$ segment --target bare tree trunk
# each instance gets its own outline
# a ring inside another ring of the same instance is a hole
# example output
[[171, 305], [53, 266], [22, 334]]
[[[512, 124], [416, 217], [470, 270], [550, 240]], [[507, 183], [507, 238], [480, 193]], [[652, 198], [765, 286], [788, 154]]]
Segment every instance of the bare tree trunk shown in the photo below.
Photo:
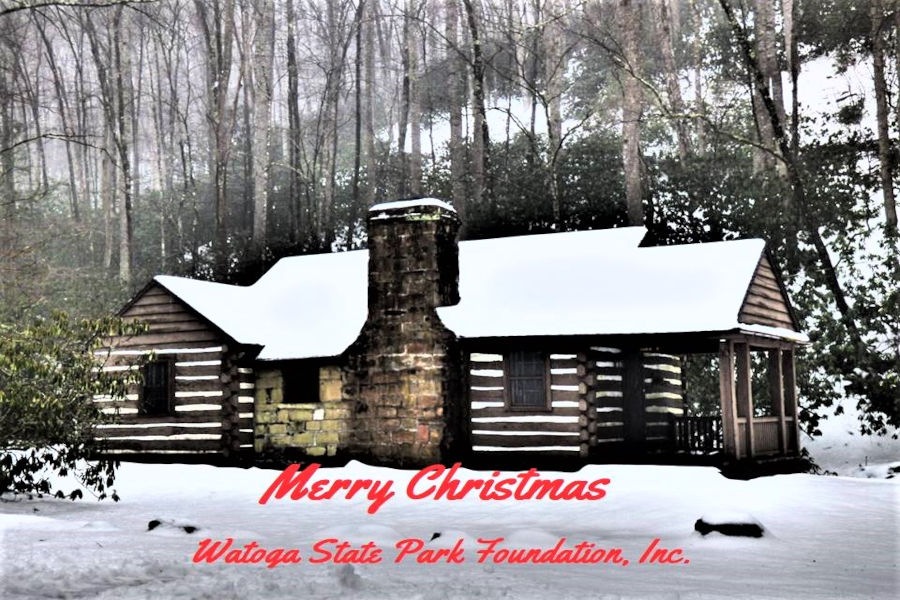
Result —
[[681, 0], [662, 0], [660, 1], [667, 5], [666, 9], [670, 17], [670, 30], [676, 37], [681, 35]]
[[297, 66], [293, 0], [286, 0], [286, 13], [287, 27], [286, 52], [288, 83], [287, 101], [288, 107], [289, 131], [288, 137], [289, 151], [289, 204], [290, 214], [289, 239], [292, 244], [296, 242], [301, 232], [301, 227], [305, 228], [309, 225], [304, 221], [301, 226], [300, 186], [300, 129], [298, 67]]
[[[160, 163], [164, 166], [165, 172], [161, 179], [166, 182], [167, 193], [163, 195], [164, 207], [160, 218], [166, 220], [166, 207], [174, 214], [175, 240], [172, 245], [178, 254], [183, 255], [186, 250], [190, 250], [190, 262], [195, 270], [199, 260], [199, 244], [195, 234], [198, 217], [196, 184], [192, 157], [193, 145], [189, 120], [189, 112], [194, 89], [189, 76], [181, 85], [181, 73], [191, 73], [191, 61], [183, 31], [180, 27], [171, 32], [156, 32], [157, 47], [161, 49], [168, 95], [164, 105], [159, 105], [159, 112], [167, 117], [162, 131], [166, 134], [160, 136], [160, 149], [165, 153]], [[172, 21], [180, 22], [186, 9], [184, 3], [170, 3]], [[181, 187], [176, 200], [175, 171], [180, 171]], [[192, 236], [186, 236], [185, 219], [189, 219]], [[163, 267], [169, 257], [163, 257]], [[160, 78], [160, 91], [164, 87]]]
[[[144, 41], [145, 33], [142, 26], [137, 25], [139, 31], [138, 36], [138, 59], [136, 72], [132, 68], [130, 53], [126, 55], [126, 61], [127, 71], [125, 75], [127, 79], [130, 96], [130, 109], [132, 152], [131, 170], [132, 190], [132, 203], [136, 205], [140, 202], [140, 147], [139, 140], [141, 113], [141, 101], [143, 94], [143, 81]], [[129, 239], [129, 244], [133, 247], [133, 240]], [[129, 238], [134, 237], [129, 232]], [[134, 253], [130, 250], [129, 255]]]
[[167, 271], [167, 241], [166, 218], [171, 188], [167, 183], [168, 179], [167, 150], [166, 134], [163, 119], [162, 70], [159, 63], [159, 54], [154, 52], [155, 80], [152, 73], [148, 80], [151, 97], [157, 100], [150, 105], [156, 143], [155, 157], [157, 186], [159, 191], [159, 198], [157, 212], [160, 239], [159, 248], [159, 267], [162, 272]]
[[418, 0], [408, 0], [409, 22], [407, 46], [408, 58], [409, 108], [409, 121], [411, 141], [411, 151], [409, 159], [409, 193], [414, 196], [421, 196], [422, 186], [421, 117], [421, 98], [419, 80], [419, 46], [420, 42], [418, 18], [419, 18], [420, 8]]
[[167, 242], [166, 217], [170, 202], [172, 190], [171, 179], [171, 173], [168, 162], [172, 153], [171, 141], [166, 124], [166, 105], [171, 105], [175, 99], [165, 97], [164, 91], [166, 87], [164, 81], [165, 72], [162, 65], [168, 62], [160, 63], [160, 59], [165, 53], [165, 48], [160, 42], [160, 36], [154, 36], [155, 50], [152, 56], [154, 62], [152, 72], [149, 78], [150, 94], [155, 100], [151, 105], [156, 145], [156, 155], [157, 183], [159, 190], [159, 208], [158, 212], [160, 240], [159, 269], [164, 272], [167, 270]]
[[[900, 84], [900, 6], [898, 9], [894, 11], [894, 29], [897, 32], [894, 37], [894, 51], [895, 73], [897, 74], [898, 82]], [[899, 135], [900, 133], [900, 107], [895, 112], [895, 127]]]
[[[529, 91], [529, 100], [530, 104], [528, 136], [530, 144], [527, 160], [532, 168], [536, 168], [539, 157], [539, 148], [536, 128], [537, 120], [537, 109], [540, 102], [538, 81], [540, 64], [538, 58], [541, 52], [540, 37], [533, 34], [528, 49], [532, 59], [527, 61], [527, 66], [522, 68], [522, 77]], [[532, 0], [533, 22], [538, 23], [543, 22], [543, 0]]]
[[243, 138], [241, 164], [243, 172], [242, 201], [238, 209], [239, 222], [230, 224], [233, 230], [240, 232], [238, 239], [247, 238], [247, 250], [251, 257], [256, 255], [253, 236], [254, 203], [256, 183], [255, 179], [257, 158], [254, 154], [257, 150], [255, 122], [257, 94], [255, 72], [255, 63], [257, 59], [254, 55], [255, 47], [254, 41], [258, 35], [255, 26], [253, 2], [240, 0], [240, 22], [241, 38], [237, 46], [239, 50], [238, 69], [238, 78], [241, 83], [243, 101], [241, 109]]
[[690, 151], [690, 139], [688, 134], [687, 121], [683, 116], [684, 112], [684, 104], [681, 93], [678, 75], [679, 73], [675, 57], [673, 41], [673, 31], [670, 25], [670, 21], [674, 22], [674, 18], [670, 12], [668, 0], [659, 0], [656, 6], [657, 31], [659, 36], [660, 48], [662, 52], [666, 81], [667, 93], [671, 110], [675, 117], [673, 122], [678, 144], [678, 154], [680, 159], [684, 160]]
[[490, 136], [486, 113], [485, 66], [481, 37], [480, 26], [481, 17], [472, 0], [463, 0], [472, 47], [472, 90], [474, 119], [472, 152], [473, 202], [477, 205], [482, 205], [485, 198], [493, 202], [490, 165]]
[[775, 9], [774, 4], [776, 0], [756, 0], [756, 16], [758, 43], [757, 51], [759, 55], [762, 69], [771, 93], [773, 101], [782, 123], [787, 123], [783, 97], [783, 89], [781, 77], [781, 71], [778, 61], [778, 52], [779, 46], [777, 38], [777, 32], [774, 15]]
[[111, 269], [112, 263], [114, 241], [113, 218], [113, 208], [115, 200], [114, 170], [115, 166], [111, 158], [110, 149], [113, 148], [111, 128], [111, 123], [104, 123], [105, 136], [104, 151], [101, 156], [99, 189], [102, 205], [104, 229], [103, 264], [104, 271], [108, 273]]
[[328, 57], [324, 98], [322, 106], [321, 129], [319, 140], [321, 147], [320, 171], [324, 169], [324, 184], [322, 188], [321, 201], [315, 212], [317, 217], [316, 242], [326, 249], [330, 249], [336, 237], [335, 206], [337, 183], [337, 171], [339, 124], [339, 110], [348, 50], [353, 39], [354, 25], [348, 22], [348, 4], [327, 3], [323, 34], [328, 48]]
[[[754, 0], [754, 21], [756, 41], [756, 52], [758, 63], [781, 123], [787, 123], [783, 99], [783, 89], [781, 81], [781, 73], [777, 59], [776, 33], [773, 10], [773, 0]], [[774, 132], [763, 101], [760, 88], [751, 78], [751, 84], [754, 90], [754, 104], [760, 143], [774, 153], [779, 151]], [[773, 162], [773, 156], [763, 151], [755, 151], [755, 160], [759, 168], [770, 168], [774, 165], [784, 175], [783, 165], [779, 162]]]
[[[81, 44], [76, 43], [65, 18], [58, 18], [56, 22], [74, 58], [75, 68], [74, 93], [78, 100], [75, 106], [75, 129], [80, 132], [87, 131], [87, 106], [90, 96], [85, 92], [84, 59]], [[91, 166], [91, 156], [82, 145], [77, 145], [75, 151], [75, 161], [78, 166], [78, 172], [83, 195], [85, 212], [89, 213], [92, 209], [97, 210], [97, 196], [96, 192], [98, 186], [96, 169], [92, 171]], [[93, 245], [93, 227], [89, 231], [90, 245]], [[84, 28], [78, 28], [82, 40], [85, 34]], [[92, 155], [96, 158], [96, 152]]]
[[620, 0], [619, 7], [620, 29], [623, 37], [622, 44], [627, 70], [623, 75], [623, 160], [625, 176], [626, 204], [629, 225], [642, 225], [644, 221], [643, 200], [643, 187], [641, 177], [640, 125], [643, 108], [643, 96], [640, 80], [641, 74], [640, 33], [641, 25], [640, 4], [633, 0]]
[[[26, 186], [30, 193], [40, 192], [39, 183], [35, 186], [35, 162], [36, 144], [28, 144], [22, 150], [21, 156], [24, 161], [21, 170], [25, 178]], [[32, 132], [30, 125], [29, 112], [32, 106], [30, 101], [20, 102], [18, 107], [20, 112], [18, 123], [19, 134], [26, 139], [32, 137]], [[13, 80], [16, 85], [16, 95], [21, 98], [27, 98], [28, 92], [24, 87], [28, 84], [22, 81], [20, 77], [14, 77]], [[42, 141], [39, 137], [37, 141]]]
[[462, 113], [465, 102], [463, 96], [464, 73], [458, 53], [459, 45], [458, 20], [459, 19], [458, 0], [445, 0], [445, 19], [446, 57], [448, 64], [449, 96], [449, 115], [450, 137], [449, 144], [450, 156], [451, 198], [453, 205], [458, 212], [464, 228], [466, 220], [465, 149], [462, 128]]
[[887, 95], [887, 86], [885, 78], [885, 62], [884, 51], [885, 45], [883, 28], [886, 20], [881, 0], [871, 0], [870, 11], [872, 47], [878, 140], [880, 173], [886, 218], [886, 230], [891, 237], [897, 235], [897, 215], [893, 184], [893, 161], [891, 153], [891, 142], [888, 131], [888, 121], [889, 117]]
[[267, 243], [268, 194], [271, 169], [271, 111], [273, 95], [272, 87], [274, 56], [275, 28], [274, 0], [255, 0], [254, 11], [257, 21], [253, 66], [254, 84], [253, 163], [253, 222], [252, 239], [254, 256], [259, 259], [263, 258]]
[[[28, 66], [24, 62], [27, 57], [21, 45], [16, 51], [16, 68], [19, 74], [17, 78], [21, 86], [23, 97], [31, 114], [31, 120], [34, 126], [35, 142], [30, 145], [34, 150], [37, 156], [38, 174], [38, 190], [46, 194], [50, 188], [47, 166], [46, 152], [43, 134], [42, 120], [40, 116], [41, 101], [40, 96], [40, 79], [36, 75], [33, 82], [29, 74]], [[40, 71], [43, 53], [39, 53], [37, 57], [37, 65], [33, 68], [36, 73]], [[22, 107], [23, 113], [22, 122], [27, 125], [26, 107], [24, 103]]]
[[363, 138], [363, 90], [364, 86], [363, 77], [363, 16], [366, 10], [366, 0], [358, 0], [355, 19], [356, 27], [354, 36], [355, 42], [354, 73], [354, 156], [351, 190], [351, 203], [346, 244], [348, 250], [353, 248], [355, 228], [361, 206], [360, 189], [360, 183], [362, 164]]
[[74, 134], [69, 118], [69, 110], [65, 81], [61, 74], [52, 43], [46, 33], [43, 21], [34, 14], [33, 20], [42, 40], [53, 78], [55, 94], [63, 132], [66, 137], [65, 147], [69, 181], [69, 198], [73, 221], [78, 224], [81, 220], [81, 213], [79, 204], [78, 187], [76, 179], [76, 172], [71, 141], [67, 138]]
[[365, 46], [364, 52], [365, 86], [365, 140], [364, 144], [366, 161], [366, 206], [373, 206], [376, 201], [376, 156], [375, 133], [375, 113], [374, 109], [376, 84], [375, 67], [375, 21], [377, 13], [377, 0], [367, 0], [364, 20]]
[[228, 96], [233, 57], [235, 0], [224, 0], [221, 4], [217, 1], [203, 0], [194, 0], [205, 45], [207, 82], [207, 120], [209, 132], [210, 156], [210, 174], [215, 220], [215, 232], [213, 245], [215, 270], [220, 279], [228, 273], [228, 239], [227, 168], [234, 123], [234, 111], [229, 111]]
[[782, 0], [783, 21], [785, 44], [785, 54], [791, 81], [791, 148], [795, 156], [799, 154], [799, 109], [798, 86], [800, 66], [799, 62], [798, 41], [795, 29], [798, 15], [796, 14], [797, 6], [797, 0]]
[[[127, 145], [126, 116], [130, 107], [134, 104], [134, 92], [131, 83], [129, 51], [122, 39], [122, 7], [118, 7], [114, 21], [112, 46], [113, 50], [113, 74], [116, 91], [116, 118], [118, 155], [122, 177], [122, 204], [120, 208], [119, 277], [123, 283], [130, 284], [132, 275], [133, 251], [132, 202], [132, 173]], [[128, 104], [126, 104], [126, 92], [128, 96]]]
[[[434, 72], [434, 59], [440, 56], [440, 35], [436, 26], [434, 28], [428, 27], [421, 27], [421, 62], [420, 72], [426, 76], [425, 82], [427, 83], [427, 74]], [[435, 119], [430, 117], [427, 121], [427, 129], [430, 163], [433, 167], [438, 164], [437, 151], [435, 140]], [[441, 10], [440, 3], [432, 5], [426, 2], [423, 5], [423, 20], [427, 23], [432, 22], [439, 23]], [[420, 90], [422, 106], [431, 107], [435, 105], [436, 89], [434, 85], [421, 85]]]
[[[11, 87], [5, 69], [0, 69], [0, 146], [3, 150], [0, 154], [0, 205], [2, 205], [2, 214], [0, 236], [0, 250], [11, 250], [16, 218], [17, 194], [15, 176], [15, 153], [13, 149], [14, 129]], [[6, 50], [0, 44], [0, 57], [4, 62], [8, 58]]]
[[543, 28], [542, 35], [544, 49], [543, 62], [543, 78], [545, 82], [545, 110], [548, 127], [548, 151], [546, 188], [549, 193], [554, 224], [558, 229], [562, 226], [561, 203], [557, 169], [558, 159], [562, 149], [562, 124], [563, 120], [561, 108], [566, 67], [566, 57], [564, 49], [563, 28], [560, 20], [563, 16], [555, 12], [549, 12], [544, 15], [547, 23]]
[[703, 118], [705, 114], [705, 104], [703, 98], [703, 58], [704, 54], [702, 40], [700, 33], [703, 22], [697, 0], [691, 0], [692, 7], [691, 14], [693, 31], [693, 43], [692, 47], [694, 67], [694, 109], [701, 118], [697, 119], [695, 127], [696, 131], [696, 142], [695, 151], [702, 156], [706, 151], [706, 124]]
[[[105, 118], [107, 133], [111, 142], [106, 147], [112, 146], [116, 151], [114, 164], [118, 167], [117, 172], [107, 182], [110, 187], [105, 187], [104, 204], [111, 188], [122, 192], [122, 200], [119, 210], [119, 279], [126, 284], [131, 282], [132, 262], [132, 184], [126, 125], [126, 114], [129, 108], [126, 104], [126, 87], [130, 88], [130, 74], [126, 86], [127, 52], [122, 37], [123, 6], [119, 6], [114, 11], [109, 28], [111, 35], [104, 52], [101, 40], [90, 17], [81, 20], [88, 35], [100, 89], [100, 98]], [[112, 241], [110, 212], [105, 210], [106, 228], [106, 245], [103, 265], [108, 267], [111, 256]], [[129, 89], [130, 98], [133, 102], [133, 90]]]
[[401, 65], [402, 72], [401, 81], [401, 104], [398, 125], [397, 153], [400, 159], [400, 167], [399, 178], [397, 183], [398, 195], [402, 197], [408, 196], [410, 175], [409, 170], [409, 157], [406, 151], [406, 138], [409, 124], [411, 87], [410, 76], [410, 51], [411, 19], [407, 6], [404, 10], [402, 30]]

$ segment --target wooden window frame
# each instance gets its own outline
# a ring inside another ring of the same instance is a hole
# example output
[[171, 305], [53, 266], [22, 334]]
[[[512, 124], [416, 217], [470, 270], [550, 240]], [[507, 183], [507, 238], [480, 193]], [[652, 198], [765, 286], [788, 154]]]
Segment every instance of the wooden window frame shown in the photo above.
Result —
[[541, 413], [545, 413], [552, 412], [551, 383], [550, 363], [549, 354], [542, 351], [518, 350], [516, 351], [533, 352], [541, 355], [543, 361], [544, 367], [542, 371], [543, 380], [544, 398], [545, 401], [543, 406], [532, 406], [514, 405], [512, 402], [512, 391], [510, 374], [511, 372], [511, 362], [510, 357], [514, 351], [507, 351], [503, 353], [503, 377], [504, 399], [504, 407], [507, 412], [524, 413], [532, 412]]
[[[175, 373], [176, 369], [174, 357], [162, 357], [149, 361], [143, 365], [143, 380], [141, 384], [138, 400], [138, 415], [149, 417], [174, 415], [175, 411], [175, 400], [176, 386]], [[166, 364], [168, 376], [166, 405], [164, 411], [149, 411], [145, 402], [147, 371], [152, 364]]]

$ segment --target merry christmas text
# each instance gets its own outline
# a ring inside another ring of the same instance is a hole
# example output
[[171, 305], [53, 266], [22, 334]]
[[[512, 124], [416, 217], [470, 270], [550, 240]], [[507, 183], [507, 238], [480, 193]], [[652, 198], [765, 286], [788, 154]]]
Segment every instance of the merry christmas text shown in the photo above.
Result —
[[[469, 497], [484, 501], [527, 500], [599, 500], [605, 496], [609, 478], [602, 478], [589, 481], [577, 479], [568, 480], [560, 478], [544, 479], [535, 468], [511, 476], [494, 470], [488, 478], [459, 477], [460, 462], [448, 468], [442, 465], [432, 465], [419, 471], [410, 479], [405, 491], [407, 497], [413, 500], [461, 500]], [[313, 463], [302, 469], [300, 464], [292, 464], [279, 474], [258, 500], [261, 505], [273, 498], [277, 500], [288, 497], [292, 500], [308, 499], [313, 501], [340, 498], [351, 499], [364, 496], [369, 502], [367, 513], [374, 514], [389, 500], [395, 496], [392, 480], [336, 478], [332, 479], [314, 477], [321, 465]]]

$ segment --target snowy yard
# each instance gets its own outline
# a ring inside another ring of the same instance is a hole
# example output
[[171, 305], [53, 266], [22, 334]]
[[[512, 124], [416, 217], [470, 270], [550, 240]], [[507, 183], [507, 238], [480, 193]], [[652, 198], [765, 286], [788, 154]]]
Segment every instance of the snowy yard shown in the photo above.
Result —
[[[2, 598], [419, 598], [894, 598], [898, 592], [898, 480], [790, 475], [739, 481], [724, 479], [714, 468], [601, 465], [562, 475], [541, 472], [542, 476], [591, 480], [608, 476], [607, 497], [594, 501], [481, 501], [471, 497], [461, 501], [409, 500], [403, 491], [414, 471], [396, 471], [353, 463], [342, 469], [321, 470], [315, 477], [391, 479], [398, 494], [373, 515], [366, 513], [367, 500], [272, 500], [261, 506], [257, 500], [280, 472], [191, 465], [148, 465], [124, 463], [116, 483], [122, 502], [27, 500], [0, 503]], [[561, 564], [521, 565], [478, 563], [478, 538], [504, 537], [504, 548], [550, 548], [564, 536], [568, 547], [587, 540], [603, 548], [621, 548], [631, 564]], [[255, 540], [262, 548], [299, 548], [304, 562], [268, 568], [263, 564], [192, 563], [199, 540], [233, 538], [237, 547]], [[338, 538], [359, 545], [372, 541], [384, 549], [384, 563], [356, 565], [310, 564], [312, 544], [326, 538]], [[405, 538], [423, 538], [430, 549], [451, 548], [461, 537], [467, 550], [464, 564], [393, 564], [395, 542]], [[717, 514], [756, 519], [767, 531], [761, 539], [729, 537], [714, 533], [704, 537], [692, 530], [697, 518]], [[638, 558], [654, 537], [667, 549], [681, 548], [689, 562], [678, 564], [638, 564]], [[190, 534], [166, 523], [199, 527]], [[164, 523], [148, 532], [152, 519]]]

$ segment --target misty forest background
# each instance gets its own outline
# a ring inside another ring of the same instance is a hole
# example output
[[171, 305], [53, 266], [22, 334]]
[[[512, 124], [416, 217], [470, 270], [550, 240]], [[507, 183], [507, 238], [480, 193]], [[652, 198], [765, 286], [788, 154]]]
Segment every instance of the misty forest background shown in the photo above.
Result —
[[[36, 319], [62, 309], [77, 318], [111, 314], [154, 274], [166, 273], [247, 284], [281, 256], [365, 247], [364, 212], [372, 203], [423, 194], [450, 200], [463, 216], [465, 238], [645, 224], [655, 245], [760, 236], [767, 239], [812, 343], [801, 355], [802, 416], [808, 431], [844, 395], [859, 405], [865, 432], [900, 424], [900, 275], [895, 190], [900, 134], [900, 3], [896, 0], [179, 0], [0, 0], [0, 333], [10, 337]], [[702, 413], [718, 397], [713, 359], [692, 358], [684, 375], [693, 409]], [[827, 80], [858, 82], [836, 98], [824, 98], [816, 88]]]

